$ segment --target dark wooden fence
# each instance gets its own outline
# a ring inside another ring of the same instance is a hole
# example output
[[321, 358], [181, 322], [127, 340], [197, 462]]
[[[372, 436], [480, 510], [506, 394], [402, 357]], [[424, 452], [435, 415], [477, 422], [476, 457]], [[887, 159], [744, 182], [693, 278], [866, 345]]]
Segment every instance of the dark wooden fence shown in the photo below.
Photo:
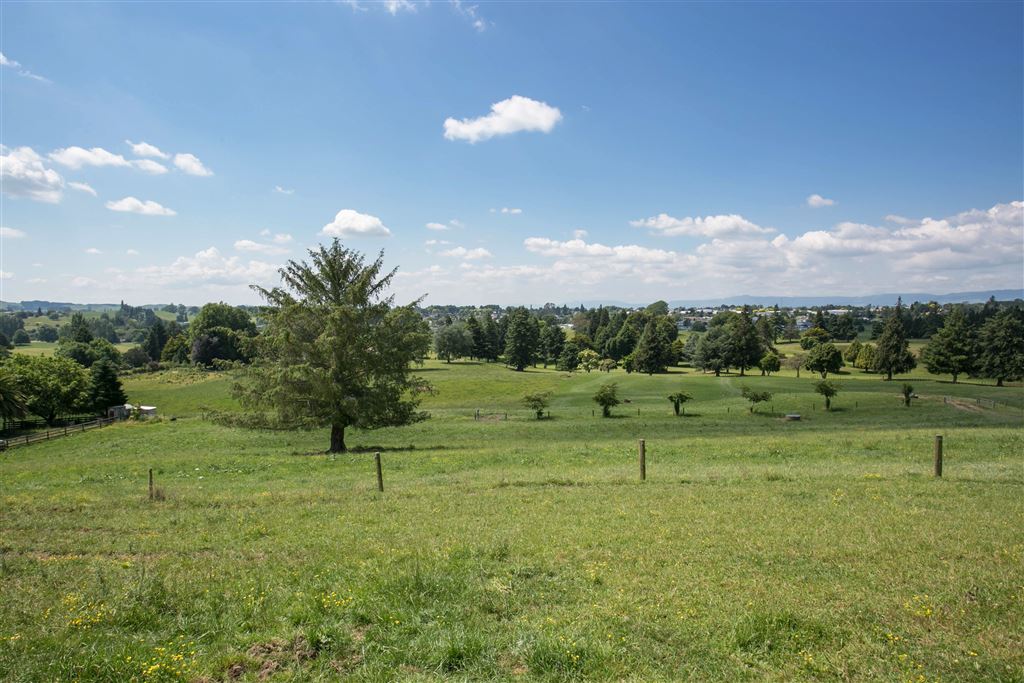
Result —
[[46, 441], [110, 425], [118, 420], [114, 418], [94, 418], [90, 421], [58, 427], [0, 440], [0, 451], [6, 450], [13, 447], [28, 445], [42, 441]]

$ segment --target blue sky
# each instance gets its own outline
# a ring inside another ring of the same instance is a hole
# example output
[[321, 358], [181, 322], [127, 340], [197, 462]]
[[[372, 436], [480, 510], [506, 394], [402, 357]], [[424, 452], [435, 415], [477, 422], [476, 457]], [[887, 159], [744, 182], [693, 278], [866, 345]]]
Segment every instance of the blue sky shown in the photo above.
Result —
[[884, 291], [935, 292], [1020, 287], [1024, 278], [1024, 5], [1017, 3], [924, 4], [456, 3], [431, 3], [0, 4], [3, 277], [3, 299], [154, 302], [256, 301], [247, 283], [274, 284], [276, 266], [332, 236], [401, 268], [394, 287], [400, 301], [429, 293], [428, 303], [520, 303], [697, 298], [743, 294], [855, 294]]

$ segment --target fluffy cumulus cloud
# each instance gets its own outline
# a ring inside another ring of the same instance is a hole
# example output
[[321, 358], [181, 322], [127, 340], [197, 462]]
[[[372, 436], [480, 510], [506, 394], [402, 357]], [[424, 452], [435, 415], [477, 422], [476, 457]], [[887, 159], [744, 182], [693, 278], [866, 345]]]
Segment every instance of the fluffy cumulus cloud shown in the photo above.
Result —
[[449, 226], [442, 223], [434, 222], [429, 222], [424, 225], [427, 229], [435, 231], [444, 231], [449, 229]]
[[63, 197], [64, 179], [56, 170], [46, 167], [44, 159], [31, 148], [23, 147], [10, 149], [0, 144], [0, 176], [3, 193], [8, 196], [25, 198], [35, 201], [50, 203], [59, 203]]
[[835, 200], [826, 198], [819, 194], [813, 194], [807, 197], [806, 202], [809, 207], [818, 208], [833, 206], [836, 204]]
[[190, 175], [199, 176], [212, 176], [213, 172], [208, 168], [194, 155], [190, 153], [179, 153], [174, 155], [173, 162], [178, 169]]
[[128, 167], [132, 164], [122, 155], [113, 153], [101, 147], [85, 148], [77, 146], [73, 146], [55, 150], [48, 155], [51, 160], [66, 167], [76, 170], [86, 166], [95, 167], [111, 166], [116, 167]]
[[99, 248], [91, 247], [84, 250], [86, 254], [93, 255], [98, 255], [102, 254], [102, 252]]
[[498, 213], [510, 215], [518, 215], [522, 214], [522, 209], [516, 208], [503, 207], [499, 209], [495, 208], [491, 208], [490, 211], [492, 213]]
[[549, 133], [562, 118], [562, 114], [559, 109], [543, 102], [517, 95], [491, 105], [491, 113], [480, 117], [463, 119], [447, 118], [444, 123], [444, 138], [451, 140], [461, 140], [474, 143], [486, 140], [496, 136], [506, 135], [518, 132], [533, 131]]
[[682, 236], [715, 237], [743, 234], [771, 234], [777, 231], [771, 228], [762, 227], [737, 214], [678, 218], [662, 213], [655, 216], [631, 221], [630, 226], [649, 229], [652, 233], [668, 236]]
[[430, 268], [399, 278], [398, 292], [414, 296], [429, 290], [432, 302], [478, 303], [483, 300], [513, 303], [609, 298], [639, 302], [661, 298], [701, 298], [746, 294], [799, 295], [812, 285], [814, 290], [843, 296], [888, 291], [943, 293], [947, 292], [1020, 287], [1024, 279], [1024, 201], [1013, 201], [982, 210], [971, 210], [944, 218], [886, 220], [880, 225], [840, 222], [830, 228], [783, 234], [731, 218], [728, 229], [709, 219], [682, 221], [688, 233], [704, 239], [688, 250], [659, 249], [637, 244], [610, 245], [587, 241], [582, 231], [569, 240], [530, 236], [523, 242], [525, 252], [541, 262], [504, 265], [464, 259], [467, 249], [457, 248], [441, 253], [464, 258], [456, 269]]
[[152, 216], [172, 216], [177, 215], [175, 211], [151, 200], [140, 200], [132, 196], [128, 196], [119, 200], [106, 202], [105, 207], [113, 211], [134, 213]]
[[377, 216], [363, 214], [351, 209], [343, 209], [337, 213], [333, 221], [322, 228], [321, 234], [332, 237], [369, 236], [387, 236], [392, 233]]
[[295, 190], [291, 189], [285, 188], [277, 184], [274, 188], [274, 192], [278, 194], [289, 195], [294, 194]]
[[487, 249], [479, 248], [468, 249], [461, 246], [440, 252], [442, 256], [457, 258], [470, 261], [489, 258], [493, 255]]
[[0, 227], [0, 238], [9, 239], [17, 239], [24, 238], [26, 235], [24, 231], [8, 227]]
[[264, 261], [256, 260], [246, 261], [237, 256], [227, 257], [214, 247], [197, 252], [194, 256], [181, 256], [168, 265], [157, 265], [138, 268], [121, 278], [124, 282], [137, 283], [142, 286], [178, 286], [233, 285], [266, 284], [276, 279], [278, 266]]
[[145, 142], [134, 143], [129, 140], [124, 141], [131, 147], [133, 154], [140, 157], [153, 157], [163, 159], [169, 159], [170, 155], [164, 152], [155, 146]]

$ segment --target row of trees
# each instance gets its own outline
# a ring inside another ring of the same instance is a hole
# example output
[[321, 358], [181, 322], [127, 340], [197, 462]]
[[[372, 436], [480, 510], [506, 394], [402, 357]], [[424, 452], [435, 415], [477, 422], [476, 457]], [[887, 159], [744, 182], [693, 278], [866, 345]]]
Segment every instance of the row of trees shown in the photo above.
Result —
[[23, 418], [30, 414], [43, 418], [48, 424], [53, 425], [62, 417], [86, 413], [104, 413], [108, 407], [124, 404], [127, 400], [114, 365], [108, 360], [96, 361], [88, 370], [69, 358], [36, 356], [17, 354], [0, 363], [0, 417], [5, 421]]

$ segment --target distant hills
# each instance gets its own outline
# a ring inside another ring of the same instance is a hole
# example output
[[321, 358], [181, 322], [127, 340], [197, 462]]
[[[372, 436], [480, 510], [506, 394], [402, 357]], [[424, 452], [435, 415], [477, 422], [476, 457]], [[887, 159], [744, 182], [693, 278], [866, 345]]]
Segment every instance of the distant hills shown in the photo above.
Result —
[[[736, 305], [752, 305], [790, 307], [850, 306], [893, 306], [899, 297], [906, 303], [935, 301], [940, 304], [953, 303], [980, 303], [994, 297], [997, 301], [1010, 301], [1024, 298], [1024, 288], [938, 294], [926, 293], [887, 293], [852, 296], [798, 296], [742, 295], [718, 298], [677, 299], [668, 301], [670, 308], [687, 307], [714, 307]], [[0, 308], [5, 311], [48, 309], [67, 309], [83, 311], [99, 311], [119, 308], [121, 304], [107, 303], [78, 303], [32, 300], [17, 302], [0, 302]], [[571, 303], [590, 308], [600, 306], [614, 306], [626, 308], [642, 307], [648, 304], [631, 303], [620, 301], [595, 299]], [[160, 309], [166, 304], [145, 304], [143, 308]]]
[[[668, 300], [669, 308], [688, 307], [713, 307], [733, 305], [756, 305], [771, 306], [777, 304], [781, 307], [855, 306], [893, 306], [901, 296], [904, 303], [935, 301], [940, 304], [953, 303], [981, 303], [993, 297], [999, 301], [1010, 301], [1024, 298], [1024, 289], [1004, 289], [968, 292], [959, 292], [943, 294], [921, 293], [887, 293], [850, 296], [784, 296], [762, 295], [741, 295], [719, 298], [701, 298]], [[601, 305], [633, 308], [642, 304], [632, 304], [616, 301], [606, 301], [595, 300], [579, 302], [582, 306], [591, 307]]]

